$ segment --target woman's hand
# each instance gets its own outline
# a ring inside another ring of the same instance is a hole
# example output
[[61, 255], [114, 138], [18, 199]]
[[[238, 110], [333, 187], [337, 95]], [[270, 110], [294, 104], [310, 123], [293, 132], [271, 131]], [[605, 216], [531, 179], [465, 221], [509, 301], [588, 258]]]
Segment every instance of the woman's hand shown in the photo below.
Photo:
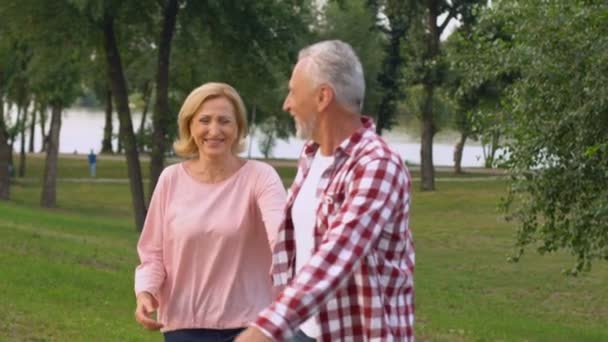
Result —
[[147, 329], [152, 330], [158, 330], [163, 327], [163, 324], [150, 317], [158, 307], [158, 302], [153, 295], [148, 292], [143, 291], [137, 295], [137, 304], [135, 312], [135, 318], [137, 322]]

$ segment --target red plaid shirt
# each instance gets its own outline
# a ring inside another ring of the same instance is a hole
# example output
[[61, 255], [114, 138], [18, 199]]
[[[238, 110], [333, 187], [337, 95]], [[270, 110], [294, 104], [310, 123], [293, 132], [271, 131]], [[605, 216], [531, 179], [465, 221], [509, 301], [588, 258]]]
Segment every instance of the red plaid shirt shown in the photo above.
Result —
[[305, 145], [299, 164], [297, 174], [288, 199], [285, 223], [280, 230], [273, 256], [273, 281], [276, 286], [286, 286], [274, 303], [262, 312], [253, 324], [278, 341], [284, 340], [293, 334], [307, 318], [316, 315], [320, 330], [319, 341], [413, 341], [414, 301], [413, 277], [414, 267], [414, 248], [408, 223], [409, 219], [411, 178], [403, 162], [376, 133], [371, 118], [362, 117], [363, 127], [342, 143], [336, 150], [334, 163], [322, 175], [317, 191], [321, 199], [317, 210], [314, 238], [314, 254], [301, 271], [294, 275], [295, 255], [294, 227], [291, 216], [291, 208], [307, 174], [318, 145], [310, 142]]

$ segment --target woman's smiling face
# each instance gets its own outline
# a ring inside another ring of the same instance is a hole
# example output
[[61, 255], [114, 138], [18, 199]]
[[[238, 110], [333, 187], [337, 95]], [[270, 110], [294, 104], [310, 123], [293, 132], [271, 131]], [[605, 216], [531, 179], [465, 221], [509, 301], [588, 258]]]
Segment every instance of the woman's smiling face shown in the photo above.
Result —
[[238, 132], [235, 109], [231, 101], [224, 97], [215, 97], [205, 101], [199, 110], [193, 117], [190, 123], [190, 133], [199, 151], [199, 155], [213, 158], [223, 156], [232, 153], [233, 148], [237, 142]]

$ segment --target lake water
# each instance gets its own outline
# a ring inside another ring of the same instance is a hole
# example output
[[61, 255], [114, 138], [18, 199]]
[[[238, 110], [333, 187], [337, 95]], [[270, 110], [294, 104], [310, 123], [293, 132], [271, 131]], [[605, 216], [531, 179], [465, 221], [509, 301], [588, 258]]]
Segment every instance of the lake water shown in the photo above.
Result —
[[[59, 149], [61, 153], [88, 153], [91, 148], [95, 151], [100, 151], [105, 119], [103, 111], [94, 111], [83, 109], [68, 109], [63, 115]], [[386, 132], [384, 137], [392, 148], [399, 153], [402, 158], [410, 163], [420, 164], [420, 138], [402, 133]], [[453, 151], [458, 135], [447, 132], [436, 136], [433, 151], [434, 165], [439, 166], [453, 166]], [[297, 159], [304, 143], [302, 140], [292, 137], [288, 141], [278, 140], [273, 152], [273, 158]], [[468, 141], [464, 148], [462, 163], [463, 167], [470, 167], [483, 166], [484, 161], [482, 147], [474, 142]], [[255, 133], [252, 140], [251, 156], [258, 158], [263, 156], [259, 150]], [[41, 144], [39, 129], [37, 126], [35, 137], [35, 150], [39, 152]], [[141, 119], [141, 113], [133, 113], [133, 126], [138, 129]], [[114, 118], [114, 133], [118, 130], [118, 119]], [[15, 150], [19, 150], [19, 138], [15, 144]], [[247, 156], [249, 149], [247, 146], [242, 156]]]

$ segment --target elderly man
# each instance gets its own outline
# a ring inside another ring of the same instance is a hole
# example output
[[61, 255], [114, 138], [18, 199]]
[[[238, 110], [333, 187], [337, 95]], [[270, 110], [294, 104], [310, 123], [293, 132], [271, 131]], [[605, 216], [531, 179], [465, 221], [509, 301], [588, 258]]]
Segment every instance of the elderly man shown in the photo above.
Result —
[[302, 50], [289, 82], [289, 91], [283, 108], [293, 116], [299, 137], [308, 140], [301, 155], [298, 171], [288, 199], [286, 217], [273, 254], [273, 282], [283, 290], [271, 305], [260, 313], [256, 320], [235, 341], [413, 341], [414, 301], [413, 275], [414, 267], [414, 250], [409, 224], [411, 178], [403, 162], [376, 133], [371, 119], [360, 114], [364, 97], [365, 85], [361, 63], [349, 44], [336, 40], [317, 43]]

